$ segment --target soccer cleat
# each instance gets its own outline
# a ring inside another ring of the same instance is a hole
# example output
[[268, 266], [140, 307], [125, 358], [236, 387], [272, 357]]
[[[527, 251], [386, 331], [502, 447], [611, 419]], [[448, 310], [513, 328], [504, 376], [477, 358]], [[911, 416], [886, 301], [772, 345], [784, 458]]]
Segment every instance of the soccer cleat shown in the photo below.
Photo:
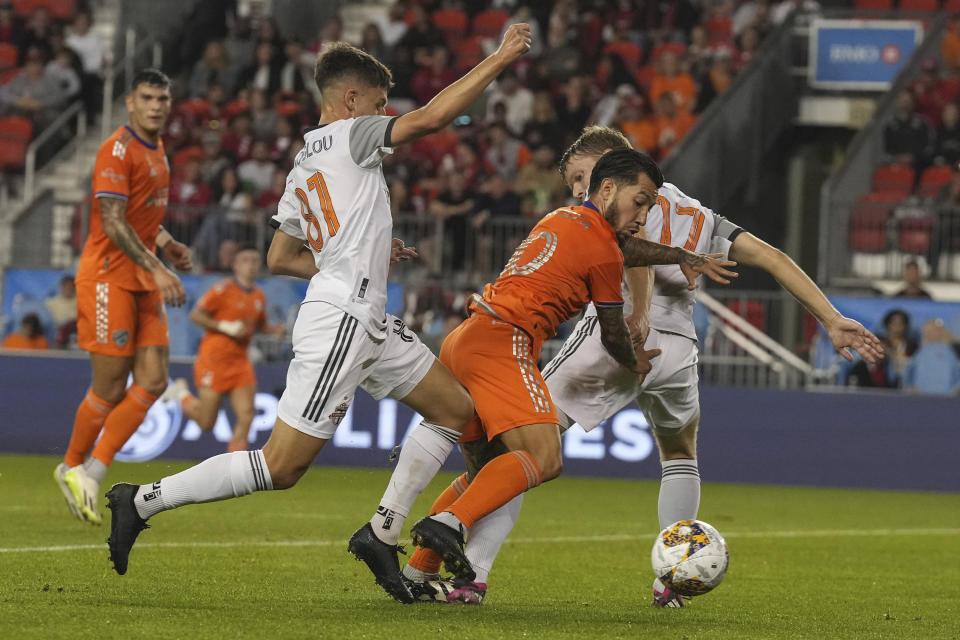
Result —
[[684, 607], [686, 603], [683, 596], [670, 589], [657, 577], [653, 584], [653, 601], [651, 606], [658, 607]]
[[428, 516], [417, 522], [411, 529], [412, 540], [417, 546], [429, 548], [442, 557], [446, 569], [460, 580], [467, 581], [473, 581], [476, 575], [464, 552], [464, 540], [462, 527], [459, 531]]
[[388, 545], [377, 538], [369, 521], [352, 535], [348, 545], [348, 551], [356, 556], [357, 560], [364, 561], [375, 577], [376, 583], [384, 589], [391, 597], [404, 604], [412, 604], [415, 600], [400, 571], [398, 559], [398, 550], [403, 550], [397, 545]]
[[481, 605], [484, 600], [487, 588], [486, 583], [472, 581], [468, 582], [454, 581], [455, 588], [447, 597], [448, 602], [455, 604]]
[[139, 515], [134, 504], [134, 499], [139, 488], [136, 484], [119, 483], [112, 486], [106, 494], [108, 501], [108, 506], [112, 513], [111, 522], [111, 533], [107, 541], [114, 568], [119, 575], [124, 575], [127, 570], [128, 560], [131, 549], [140, 532], [150, 527]]
[[84, 520], [92, 524], [101, 525], [102, 517], [97, 507], [97, 498], [99, 491], [99, 483], [87, 474], [82, 464], [65, 471], [63, 475], [63, 483], [70, 492]]
[[448, 603], [448, 596], [454, 589], [454, 582], [450, 579], [443, 579], [437, 574], [431, 574], [421, 581], [414, 581], [401, 574], [403, 580], [413, 596], [416, 602]]
[[63, 495], [67, 505], [73, 515], [78, 519], [82, 521], [87, 521], [80, 509], [80, 506], [69, 487], [66, 484], [63, 479], [65, 474], [70, 468], [65, 463], [61, 463], [54, 469], [54, 478], [58, 485]]
[[189, 386], [187, 380], [184, 378], [177, 378], [173, 383], [169, 385], [159, 399], [163, 402], [178, 401], [178, 402], [185, 396], [189, 394]]

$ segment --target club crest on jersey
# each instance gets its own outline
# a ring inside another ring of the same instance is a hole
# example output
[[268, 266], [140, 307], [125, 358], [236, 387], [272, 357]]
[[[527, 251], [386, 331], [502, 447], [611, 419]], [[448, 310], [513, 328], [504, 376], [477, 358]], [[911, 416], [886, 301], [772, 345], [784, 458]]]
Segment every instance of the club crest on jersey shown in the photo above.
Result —
[[101, 177], [108, 179], [111, 183], [116, 184], [124, 180], [126, 180], [126, 176], [118, 173], [111, 167], [108, 167], [101, 172]]
[[335, 426], [339, 425], [345, 416], [349, 408], [349, 402], [343, 402], [337, 406], [335, 410], [330, 414], [329, 414], [328, 418]]
[[112, 338], [113, 342], [119, 347], [123, 347], [128, 343], [129, 339], [129, 332], [123, 329], [119, 329], [113, 332]]

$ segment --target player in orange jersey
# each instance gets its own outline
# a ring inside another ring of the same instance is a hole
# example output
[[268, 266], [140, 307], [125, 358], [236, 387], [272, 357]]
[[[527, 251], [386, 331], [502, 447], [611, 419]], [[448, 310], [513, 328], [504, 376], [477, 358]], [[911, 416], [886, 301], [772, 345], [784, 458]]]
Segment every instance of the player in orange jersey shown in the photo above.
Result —
[[281, 336], [285, 330], [282, 324], [267, 324], [265, 295], [254, 283], [263, 259], [256, 246], [248, 245], [239, 248], [233, 260], [233, 277], [225, 279], [208, 290], [191, 312], [190, 320], [207, 330], [199, 346], [194, 366], [196, 396], [190, 393], [186, 379], [177, 379], [162, 396], [163, 401], [178, 399], [186, 415], [207, 432], [214, 427], [223, 395], [227, 394], [236, 418], [228, 452], [246, 450], [249, 431], [255, 409], [256, 379], [253, 366], [247, 355], [248, 346], [254, 333], [258, 331]]
[[[96, 505], [100, 484], [116, 453], [139, 427], [151, 405], [166, 389], [169, 344], [164, 304], [182, 305], [187, 298], [179, 278], [154, 254], [158, 246], [176, 269], [191, 269], [190, 250], [161, 227], [168, 201], [169, 169], [160, 134], [171, 108], [170, 79], [160, 71], [146, 68], [134, 76], [130, 94], [125, 98], [130, 122], [116, 130], [100, 147], [93, 170], [92, 188], [94, 197], [89, 232], [76, 275], [78, 313], [77, 326], [79, 346], [90, 353], [93, 384], [77, 410], [70, 443], [63, 462], [56, 468], [54, 476], [72, 513], [80, 519], [98, 525], [102, 519]], [[133, 384], [127, 389], [127, 380], [132, 372]]]
[[474, 572], [463, 552], [463, 533], [478, 520], [514, 497], [561, 474], [562, 461], [557, 412], [537, 365], [542, 343], [555, 334], [558, 326], [592, 300], [597, 309], [602, 343], [609, 358], [639, 375], [650, 371], [650, 360], [660, 352], [634, 347], [622, 311], [621, 283], [625, 265], [680, 264], [692, 287], [698, 270], [721, 282], [735, 275], [724, 268], [733, 264], [635, 238], [664, 181], [659, 168], [648, 156], [629, 149], [612, 151], [599, 161], [591, 177], [588, 201], [582, 206], [558, 209], [542, 219], [516, 251], [496, 281], [470, 303], [471, 316], [445, 339], [439, 357], [473, 396], [478, 417], [460, 440], [496, 440], [507, 452], [486, 463], [466, 490], [442, 512], [420, 520], [411, 530], [415, 544], [435, 550], [459, 580], [473, 581]]

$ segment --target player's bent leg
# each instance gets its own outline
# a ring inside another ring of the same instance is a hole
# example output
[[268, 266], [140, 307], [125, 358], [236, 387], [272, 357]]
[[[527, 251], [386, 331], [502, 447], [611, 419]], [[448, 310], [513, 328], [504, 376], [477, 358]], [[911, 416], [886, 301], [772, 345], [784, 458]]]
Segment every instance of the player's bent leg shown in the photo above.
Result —
[[227, 450], [234, 451], [246, 450], [250, 427], [255, 414], [255, 405], [256, 385], [251, 385], [230, 390], [229, 400], [235, 415], [235, 421], [232, 438]]
[[293, 487], [305, 473], [329, 439], [312, 436], [296, 429], [278, 417], [270, 437], [262, 450], [273, 489], [285, 489]]
[[193, 401], [191, 403], [187, 397], [185, 402], [181, 402], [181, 406], [186, 416], [196, 422], [202, 431], [211, 431], [215, 425], [222, 399], [222, 393], [207, 387], [199, 387]]

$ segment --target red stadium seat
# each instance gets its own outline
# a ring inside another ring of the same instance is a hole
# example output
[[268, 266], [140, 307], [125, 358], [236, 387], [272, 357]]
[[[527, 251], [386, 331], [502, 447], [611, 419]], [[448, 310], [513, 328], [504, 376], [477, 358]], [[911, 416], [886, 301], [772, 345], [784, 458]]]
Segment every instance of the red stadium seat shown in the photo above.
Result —
[[656, 62], [665, 52], [673, 52], [678, 58], [682, 58], [686, 55], [687, 49], [685, 43], [676, 42], [669, 42], [656, 46], [649, 55], [649, 62]]
[[897, 225], [897, 243], [900, 251], [919, 254], [925, 254], [929, 251], [933, 238], [934, 222], [933, 218], [923, 217], [901, 219]]
[[960, 0], [945, 0], [942, 8], [944, 12], [953, 13], [960, 12]]
[[900, 0], [899, 5], [899, 9], [906, 11], [919, 11], [934, 12], [939, 9], [939, 0]]
[[633, 72], [639, 67], [642, 60], [642, 49], [636, 43], [628, 41], [614, 41], [606, 45], [601, 53], [605, 54], [617, 54], [623, 61], [629, 71]]
[[918, 192], [922, 197], [933, 198], [939, 196], [947, 184], [952, 180], [953, 174], [953, 170], [951, 166], [942, 165], [927, 168], [921, 175]]
[[766, 327], [766, 307], [762, 302], [755, 300], [748, 299], [744, 300], [731, 300], [724, 305], [732, 311], [749, 322], [753, 326], [759, 330], [764, 331]]
[[649, 89], [653, 78], [657, 72], [656, 67], [652, 64], [648, 64], [638, 69], [635, 75], [635, 79], [638, 84], [645, 89]]
[[188, 161], [193, 159], [200, 160], [204, 157], [204, 150], [199, 146], [194, 145], [186, 147], [176, 152], [171, 159], [172, 169], [173, 172], [178, 173]]
[[22, 117], [13, 116], [9, 117], [0, 118], [0, 138], [7, 140], [29, 141], [32, 138], [33, 126], [30, 120]]
[[466, 39], [457, 46], [455, 53], [455, 63], [456, 67], [459, 72], [464, 72], [476, 66], [479, 62], [483, 60], [482, 38], [478, 36]]
[[18, 57], [18, 50], [16, 46], [8, 43], [0, 43], [0, 70], [5, 70], [17, 67]]
[[729, 41], [732, 37], [732, 21], [730, 17], [721, 15], [716, 15], [705, 20], [703, 24], [711, 41]]
[[505, 11], [490, 9], [477, 14], [473, 19], [471, 29], [472, 35], [487, 38], [498, 38], [504, 24], [509, 18], [509, 14]]
[[453, 47], [465, 37], [469, 24], [469, 19], [465, 12], [457, 9], [440, 9], [433, 12], [431, 19], [435, 27], [443, 33], [448, 46]]
[[0, 171], [11, 170], [19, 170], [23, 169], [28, 141], [12, 139], [7, 139], [0, 135]]
[[20, 72], [20, 68], [11, 68], [4, 70], [0, 71], [0, 86], [4, 85], [13, 80]]
[[854, 8], [861, 10], [889, 10], [893, 9], [893, 0], [854, 0]]
[[865, 252], [879, 252], [887, 249], [887, 223], [890, 216], [890, 209], [881, 204], [862, 199], [855, 207], [850, 215], [849, 244], [851, 250]]
[[33, 11], [36, 7], [42, 7], [46, 8], [52, 17], [57, 20], [67, 20], [72, 18], [75, 13], [75, 0], [29, 0], [30, 7], [29, 11]]
[[915, 172], [912, 168], [902, 165], [892, 164], [878, 167], [874, 172], [872, 180], [872, 184], [874, 191], [891, 191], [895, 192], [908, 193], [912, 192], [916, 176]]

